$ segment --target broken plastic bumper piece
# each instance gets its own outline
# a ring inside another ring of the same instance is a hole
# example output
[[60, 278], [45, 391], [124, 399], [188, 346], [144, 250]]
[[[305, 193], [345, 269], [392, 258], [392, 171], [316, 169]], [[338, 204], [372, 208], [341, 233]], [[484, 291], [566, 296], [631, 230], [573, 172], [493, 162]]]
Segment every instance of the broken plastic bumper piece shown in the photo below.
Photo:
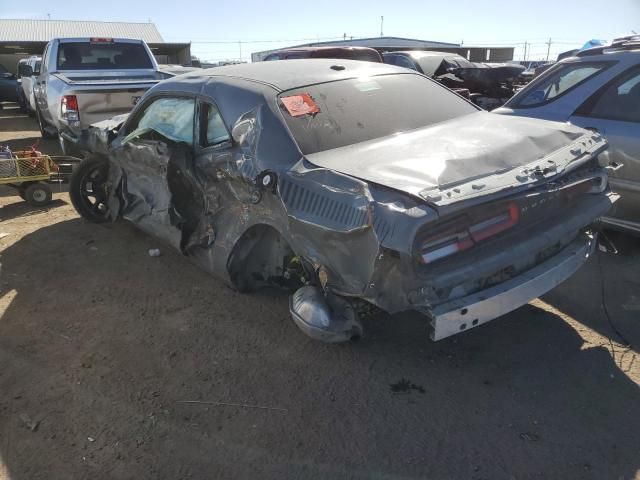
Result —
[[581, 267], [593, 253], [597, 243], [597, 238], [595, 234], [580, 237], [551, 258], [531, 269], [507, 281], [468, 296], [451, 301], [433, 308], [431, 312], [433, 331], [431, 335], [432, 340], [437, 341], [475, 327], [515, 310], [549, 291], [567, 279]]
[[321, 288], [311, 286], [304, 286], [296, 291], [290, 298], [290, 313], [297, 326], [306, 334], [313, 339], [331, 343], [344, 342], [357, 339], [362, 336], [363, 329], [357, 314], [349, 302], [342, 298], [331, 294], [325, 295]]

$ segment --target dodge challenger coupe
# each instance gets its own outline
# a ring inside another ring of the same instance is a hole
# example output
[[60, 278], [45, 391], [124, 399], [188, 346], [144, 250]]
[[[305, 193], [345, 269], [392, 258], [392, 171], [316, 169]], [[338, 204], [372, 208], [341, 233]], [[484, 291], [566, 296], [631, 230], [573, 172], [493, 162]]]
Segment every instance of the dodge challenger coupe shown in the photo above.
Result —
[[290, 310], [295, 323], [310, 337], [336, 343], [362, 335], [361, 313], [373, 305], [389, 313], [410, 310], [422, 311], [431, 321], [435, 341], [492, 320], [545, 293], [573, 274], [595, 250], [596, 234], [589, 226], [608, 211], [617, 196], [609, 191], [606, 167], [597, 159], [607, 144], [598, 134], [568, 124], [489, 114], [420, 73], [389, 65], [345, 60], [316, 59], [243, 64], [190, 73], [163, 81], [149, 90], [130, 114], [93, 125], [82, 137], [87, 156], [75, 171], [69, 189], [74, 206], [84, 218], [97, 222], [124, 218], [179, 250], [188, 258], [243, 292], [271, 285], [291, 289]]

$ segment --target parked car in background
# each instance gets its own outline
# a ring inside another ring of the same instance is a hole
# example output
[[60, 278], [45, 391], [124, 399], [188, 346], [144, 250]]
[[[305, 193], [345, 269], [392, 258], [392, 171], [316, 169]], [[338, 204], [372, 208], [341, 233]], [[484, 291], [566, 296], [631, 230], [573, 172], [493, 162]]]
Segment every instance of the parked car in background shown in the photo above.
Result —
[[30, 116], [35, 115], [36, 106], [35, 102], [34, 89], [36, 80], [40, 73], [42, 57], [38, 56], [31, 56], [33, 57], [22, 59], [18, 62], [18, 80], [19, 84], [18, 97], [18, 102], [22, 111], [29, 114]]
[[290, 311], [296, 324], [312, 338], [334, 342], [348, 340], [363, 334], [358, 314], [372, 304], [390, 313], [413, 309], [431, 317], [436, 340], [473, 328], [527, 303], [572, 275], [594, 250], [596, 237], [589, 224], [608, 211], [615, 198], [608, 189], [606, 173], [596, 158], [607, 146], [600, 135], [571, 125], [488, 114], [436, 82], [413, 71], [379, 63], [355, 61], [315, 60], [254, 63], [216, 68], [166, 80], [151, 89], [130, 114], [96, 124], [88, 131], [87, 148], [91, 151], [74, 172], [70, 184], [71, 201], [82, 216], [96, 223], [123, 218], [171, 245], [200, 266], [244, 291], [272, 285], [291, 289]]
[[3, 65], [0, 65], [0, 102], [17, 102], [18, 98], [18, 83], [15, 75], [7, 70]]
[[373, 48], [365, 47], [299, 47], [295, 48], [285, 49], [271, 53], [263, 59], [266, 61], [300, 59], [309, 58], [327, 58], [344, 59], [365, 61], [381, 63], [382, 58], [379, 52]]
[[45, 48], [40, 74], [37, 78], [35, 88], [36, 114], [43, 138], [58, 136], [66, 154], [77, 155], [78, 151], [76, 145], [83, 131], [91, 124], [115, 115], [129, 112], [148, 89], [167, 76], [159, 72], [154, 56], [144, 41], [131, 39], [93, 38], [57, 38], [50, 41]]
[[514, 83], [526, 67], [515, 64], [500, 64], [474, 63], [457, 54], [433, 51], [416, 51], [401, 51], [384, 53], [383, 58], [385, 63], [412, 69], [436, 80], [467, 97], [462, 88], [470, 92], [469, 98], [476, 104], [487, 111], [502, 105], [514, 94]]
[[179, 75], [192, 72], [201, 70], [202, 68], [198, 66], [188, 66], [169, 64], [161, 64], [157, 66], [161, 73], [165, 75], [165, 78], [173, 77]]
[[570, 123], [602, 133], [607, 139], [611, 148], [602, 156], [609, 162], [614, 162], [623, 166], [611, 173], [611, 187], [622, 196], [614, 210], [601, 221], [612, 227], [640, 233], [640, 35], [619, 39], [610, 46], [593, 48], [579, 52], [575, 56], [559, 62], [533, 81], [495, 113], [532, 117]]

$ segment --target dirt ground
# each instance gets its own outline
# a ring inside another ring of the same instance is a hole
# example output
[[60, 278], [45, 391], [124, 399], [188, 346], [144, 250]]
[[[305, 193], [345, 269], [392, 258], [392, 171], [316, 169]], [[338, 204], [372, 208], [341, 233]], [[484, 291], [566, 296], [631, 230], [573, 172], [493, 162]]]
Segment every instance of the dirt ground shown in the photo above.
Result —
[[[160, 257], [150, 258], [147, 250], [160, 245], [125, 222], [96, 226], [79, 219], [63, 190], [49, 208], [37, 210], [3, 187], [0, 196], [0, 480], [54, 479], [341, 479], [364, 478], [393, 479], [640, 479], [640, 241], [623, 235], [610, 234], [620, 254], [598, 253], [577, 275], [541, 299], [485, 326], [437, 343], [429, 341], [426, 319], [414, 314], [375, 317], [365, 322], [365, 336], [359, 343], [335, 346], [314, 342], [302, 334], [289, 318], [287, 296], [281, 293], [238, 294], [164, 247]], [[34, 120], [7, 109], [0, 111], [0, 144], [28, 145], [39, 136]], [[58, 147], [54, 141], [40, 147], [53, 154]], [[611, 325], [633, 345], [629, 349]]]

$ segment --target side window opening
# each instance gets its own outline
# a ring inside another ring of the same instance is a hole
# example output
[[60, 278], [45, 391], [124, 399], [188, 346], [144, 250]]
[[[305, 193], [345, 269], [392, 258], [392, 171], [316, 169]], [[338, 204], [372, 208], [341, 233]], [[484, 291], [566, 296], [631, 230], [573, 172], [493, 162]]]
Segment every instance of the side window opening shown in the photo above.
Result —
[[203, 103], [201, 111], [200, 134], [200, 145], [203, 147], [216, 146], [230, 141], [230, 136], [218, 109], [215, 105], [208, 103]]
[[124, 140], [125, 142], [137, 137], [145, 136], [154, 132], [170, 140], [177, 142], [183, 142], [189, 145], [193, 145], [194, 123], [195, 99], [185, 98], [162, 97], [149, 104], [140, 117], [137, 124], [127, 136]]
[[578, 109], [575, 114], [579, 116], [585, 116], [612, 120], [634, 122], [640, 122], [640, 67], [635, 66], [610, 82], [597, 92], [582, 105]]

